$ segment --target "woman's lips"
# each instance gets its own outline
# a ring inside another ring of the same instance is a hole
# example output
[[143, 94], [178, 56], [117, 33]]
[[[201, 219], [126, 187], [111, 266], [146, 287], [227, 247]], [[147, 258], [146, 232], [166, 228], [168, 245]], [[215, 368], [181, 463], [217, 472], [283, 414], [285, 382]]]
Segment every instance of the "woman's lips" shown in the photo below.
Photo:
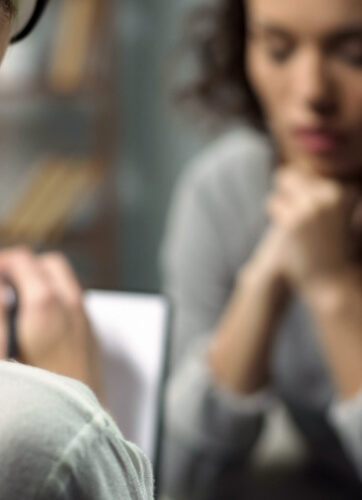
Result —
[[340, 133], [325, 129], [315, 129], [302, 128], [298, 129], [295, 129], [293, 135], [299, 146], [305, 151], [309, 153], [330, 154], [337, 153], [342, 147], [344, 143], [344, 136]]

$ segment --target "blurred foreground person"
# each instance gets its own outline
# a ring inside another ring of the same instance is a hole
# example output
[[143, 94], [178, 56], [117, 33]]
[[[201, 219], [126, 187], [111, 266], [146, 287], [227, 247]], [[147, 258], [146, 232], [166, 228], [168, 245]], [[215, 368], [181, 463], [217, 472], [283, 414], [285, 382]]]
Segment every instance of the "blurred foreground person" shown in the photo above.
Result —
[[73, 379], [59, 376], [40, 369], [13, 362], [0, 362], [0, 399], [2, 406], [0, 417], [0, 499], [10, 500], [151, 500], [153, 496], [153, 479], [151, 467], [147, 459], [137, 447], [125, 440], [110, 416], [102, 409], [93, 393], [83, 384]]
[[178, 499], [243, 498], [241, 477], [260, 434], [265, 417], [278, 399], [282, 400], [310, 445], [311, 452], [326, 468], [329, 480], [341, 478], [342, 498], [362, 497], [362, 282], [361, 212], [362, 170], [362, 0], [220, 0], [193, 15], [190, 39], [200, 57], [199, 78], [184, 94], [223, 118], [244, 119], [256, 129], [244, 125], [227, 134], [196, 160], [184, 176], [174, 202], [163, 252], [165, 286], [175, 306], [173, 370], [167, 397], [167, 451], [165, 463], [165, 486], [171, 497]]
[[[96, 351], [87, 319], [83, 310], [81, 290], [67, 262], [59, 255], [36, 256], [26, 249], [0, 251], [0, 273], [12, 282], [19, 292], [20, 310], [17, 327], [20, 359], [34, 367], [14, 362], [0, 361], [0, 498], [5, 500], [87, 500], [147, 500], [153, 498], [153, 478], [150, 464], [140, 450], [126, 442], [110, 416], [103, 410], [94, 394], [82, 382], [97, 390], [96, 356], [91, 355]], [[0, 58], [2, 59], [10, 40], [17, 40], [28, 34], [47, 1], [43, 0], [1, 0], [0, 5]], [[3, 291], [1, 288], [0, 327], [0, 359], [7, 357], [7, 325]], [[49, 373], [48, 369], [68, 377]]]

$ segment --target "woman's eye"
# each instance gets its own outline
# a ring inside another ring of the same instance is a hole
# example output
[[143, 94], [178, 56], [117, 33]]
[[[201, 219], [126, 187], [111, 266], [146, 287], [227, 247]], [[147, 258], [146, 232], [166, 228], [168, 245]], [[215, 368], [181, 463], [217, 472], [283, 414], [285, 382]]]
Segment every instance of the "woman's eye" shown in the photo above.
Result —
[[280, 46], [268, 47], [267, 50], [268, 56], [274, 61], [280, 63], [285, 62], [290, 56], [292, 52], [292, 48], [288, 46]]
[[265, 40], [264, 43], [265, 49], [268, 56], [273, 62], [282, 63], [286, 61], [289, 58], [293, 51], [293, 43], [291, 40], [279, 37], [272, 37]]
[[341, 58], [348, 63], [357, 66], [362, 66], [362, 40], [357, 42], [349, 42], [341, 45], [338, 50], [338, 53]]

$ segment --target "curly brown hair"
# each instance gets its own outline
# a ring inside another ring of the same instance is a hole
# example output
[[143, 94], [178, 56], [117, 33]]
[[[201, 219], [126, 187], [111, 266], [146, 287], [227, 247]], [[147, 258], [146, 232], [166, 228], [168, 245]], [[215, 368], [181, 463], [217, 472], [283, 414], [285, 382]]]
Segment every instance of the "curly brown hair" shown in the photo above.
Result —
[[212, 5], [196, 7], [187, 19], [182, 45], [184, 49], [191, 50], [196, 58], [197, 76], [193, 81], [186, 84], [176, 93], [177, 102], [183, 104], [196, 104], [210, 115], [219, 119], [245, 119], [258, 128], [264, 130], [264, 121], [261, 109], [249, 83], [246, 72], [245, 55], [247, 30], [245, 5], [243, 0], [219, 0]]

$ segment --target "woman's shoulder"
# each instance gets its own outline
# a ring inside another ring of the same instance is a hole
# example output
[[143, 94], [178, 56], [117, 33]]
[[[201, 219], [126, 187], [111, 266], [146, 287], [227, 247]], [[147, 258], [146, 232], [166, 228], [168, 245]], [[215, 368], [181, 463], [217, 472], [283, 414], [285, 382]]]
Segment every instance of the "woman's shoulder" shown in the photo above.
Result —
[[228, 263], [226, 267], [236, 269], [240, 264], [240, 259], [249, 253], [266, 227], [267, 220], [264, 208], [264, 201], [270, 189], [273, 161], [273, 150], [268, 138], [247, 127], [240, 127], [222, 136], [195, 158], [183, 172], [181, 179], [177, 186], [168, 215], [167, 224], [161, 254], [164, 269], [174, 269], [185, 261], [185, 251], [199, 253], [202, 244], [204, 249], [203, 258], [206, 252], [213, 251], [216, 255], [215, 244], [220, 244]]
[[171, 214], [183, 213], [190, 202], [199, 207], [207, 207], [208, 211], [224, 221], [228, 215], [234, 218], [235, 214], [252, 214], [252, 219], [261, 217], [260, 208], [270, 189], [271, 183], [274, 153], [271, 143], [267, 136], [245, 126], [241, 126], [220, 137], [195, 157], [182, 173], [175, 194]]
[[246, 126], [241, 126], [219, 137], [194, 158], [183, 172], [180, 184], [183, 189], [193, 189], [200, 190], [209, 194], [229, 196], [236, 192], [247, 189], [249, 192], [263, 196], [269, 188], [274, 155], [271, 143], [267, 136], [256, 131]]

